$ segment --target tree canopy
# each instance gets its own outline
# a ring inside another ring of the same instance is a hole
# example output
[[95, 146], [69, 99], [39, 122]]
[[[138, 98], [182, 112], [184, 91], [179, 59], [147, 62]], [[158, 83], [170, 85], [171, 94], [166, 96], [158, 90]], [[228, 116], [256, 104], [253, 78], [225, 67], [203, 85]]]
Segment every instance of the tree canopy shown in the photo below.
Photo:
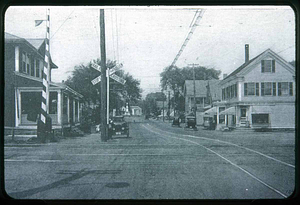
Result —
[[[193, 80], [193, 68], [189, 67], [177, 68], [179, 67], [172, 67], [168, 66], [170, 67], [166, 67], [162, 73], [160, 73], [161, 80], [160, 80], [162, 89], [167, 87], [167, 86], [174, 91], [178, 89], [181, 91], [183, 91], [185, 80]], [[213, 68], [208, 68], [201, 66], [196, 66], [195, 68], [194, 66], [195, 72], [195, 79], [197, 80], [218, 79], [219, 79], [219, 76], [222, 72]]]
[[[84, 96], [84, 101], [88, 103], [100, 104], [101, 92], [101, 83], [94, 85], [90, 82], [94, 79], [100, 75], [100, 72], [91, 67], [92, 62], [96, 63], [96, 64], [100, 65], [100, 59], [97, 59], [90, 62], [86, 65], [82, 64], [74, 67], [74, 69], [71, 74], [65, 83], [72, 88]], [[110, 110], [114, 109], [119, 104], [119, 108], [127, 102], [133, 104], [137, 102], [141, 99], [141, 93], [142, 91], [140, 87], [140, 81], [133, 78], [133, 76], [128, 73], [126, 73], [121, 69], [116, 72], [119, 77], [123, 78], [127, 81], [124, 86], [118, 83], [114, 80], [110, 78]], [[108, 60], [107, 63], [107, 67], [110, 68], [114, 67], [117, 62]]]

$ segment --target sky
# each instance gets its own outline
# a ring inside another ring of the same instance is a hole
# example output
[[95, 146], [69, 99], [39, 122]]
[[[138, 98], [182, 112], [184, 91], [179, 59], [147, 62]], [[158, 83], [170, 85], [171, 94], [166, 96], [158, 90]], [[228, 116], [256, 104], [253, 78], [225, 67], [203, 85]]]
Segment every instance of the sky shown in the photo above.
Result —
[[50, 7], [50, 51], [53, 62], [60, 68], [52, 72], [52, 80], [57, 83], [67, 79], [76, 65], [87, 64], [94, 59], [100, 58], [100, 44], [99, 9], [105, 8], [105, 34], [107, 59], [116, 61], [123, 64], [123, 70], [130, 73], [133, 77], [140, 80], [144, 98], [148, 93], [161, 91], [160, 84], [160, 73], [167, 67], [171, 65], [191, 29], [191, 24], [198, 9], [205, 9], [204, 13], [188, 43], [175, 64], [179, 67], [184, 67], [194, 63], [221, 71], [220, 80], [224, 74], [229, 74], [245, 62], [245, 44], [249, 44], [250, 60], [269, 48], [289, 62], [295, 59], [295, 13], [289, 6], [243, 6], [181, 7], [168, 6], [132, 7], [92, 7], [88, 6], [68, 7], [60, 7], [14, 6], [8, 8], [5, 14], [5, 32], [24, 38], [46, 38], [46, 24], [35, 27], [34, 20], [46, 20], [46, 10]]

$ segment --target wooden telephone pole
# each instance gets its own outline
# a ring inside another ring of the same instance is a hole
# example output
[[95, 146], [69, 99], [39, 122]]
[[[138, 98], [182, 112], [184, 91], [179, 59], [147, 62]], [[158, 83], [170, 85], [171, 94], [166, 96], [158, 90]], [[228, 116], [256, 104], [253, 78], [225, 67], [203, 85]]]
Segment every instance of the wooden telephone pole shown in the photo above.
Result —
[[106, 58], [105, 39], [105, 26], [104, 13], [104, 9], [100, 9], [100, 40], [101, 60], [101, 113], [100, 111], [101, 117], [101, 141], [107, 141], [108, 137], [107, 111], [107, 78], [106, 74], [107, 74], [106, 62]]

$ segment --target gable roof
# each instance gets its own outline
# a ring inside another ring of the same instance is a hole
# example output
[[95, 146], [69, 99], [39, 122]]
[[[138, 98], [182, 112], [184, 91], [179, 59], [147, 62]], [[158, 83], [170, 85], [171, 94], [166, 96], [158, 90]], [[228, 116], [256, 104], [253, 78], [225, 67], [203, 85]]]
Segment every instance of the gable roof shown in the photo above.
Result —
[[[195, 80], [195, 87], [196, 97], [206, 97], [207, 95], [207, 85], [209, 84], [211, 96], [212, 96], [213, 100], [217, 100], [220, 99], [221, 95], [221, 93], [219, 85], [220, 80], [214, 79], [210, 79], [212, 80]], [[193, 80], [185, 80], [184, 88], [185, 96], [193, 96], [194, 94], [194, 84]]]
[[274, 56], [278, 58], [285, 63], [289, 65], [288, 62], [287, 62], [281, 57], [273, 51], [270, 49], [268, 49], [266, 50], [257, 56], [247, 62], [246, 62], [239, 67], [231, 73], [226, 77], [222, 80], [228, 79], [228, 78], [237, 74], [241, 72], [245, 68], [253, 62], [255, 61], [264, 55], [264, 54], [269, 53], [273, 54]]
[[[45, 54], [45, 50], [44, 45], [45, 39], [25, 39], [14, 35], [9, 33], [5, 32], [5, 42], [10, 43], [21, 43], [25, 44], [30, 47], [42, 56], [46, 55]], [[54, 64], [53, 60], [52, 62], [51, 54], [50, 56], [51, 68], [54, 69], [58, 68], [58, 66]]]

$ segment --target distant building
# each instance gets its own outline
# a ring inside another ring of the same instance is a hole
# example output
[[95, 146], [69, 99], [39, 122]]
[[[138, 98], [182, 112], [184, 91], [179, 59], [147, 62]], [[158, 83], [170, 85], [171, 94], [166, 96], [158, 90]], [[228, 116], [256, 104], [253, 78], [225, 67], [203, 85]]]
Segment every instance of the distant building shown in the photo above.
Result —
[[195, 101], [196, 99], [196, 110], [197, 124], [202, 125], [203, 123], [203, 112], [212, 106], [212, 103], [216, 102], [221, 100], [221, 90], [219, 86], [220, 80], [214, 79], [210, 79], [212, 80], [195, 80], [195, 94], [196, 98], [195, 100], [194, 98], [194, 81], [192, 80], [186, 80], [184, 86], [185, 108], [185, 113], [186, 115], [192, 112], [193, 110]]
[[138, 116], [142, 115], [142, 108], [141, 108], [138, 106], [130, 106], [131, 108], [132, 115], [138, 115]]
[[[5, 101], [4, 122], [5, 130], [8, 131], [13, 128], [20, 131], [29, 129], [36, 130], [37, 126], [36, 118], [41, 109], [41, 105], [43, 74], [45, 47], [45, 39], [24, 39], [8, 33], [5, 33], [5, 50], [4, 54], [5, 72], [5, 77], [4, 103]], [[50, 56], [50, 66], [49, 107], [49, 114], [52, 119], [52, 128], [60, 132], [71, 127], [69, 125], [79, 125], [81, 116], [82, 101], [81, 100], [83, 96], [69, 87], [62, 83], [55, 83], [51, 81], [51, 71], [58, 68], [52, 61]]]
[[277, 54], [270, 49], [268, 49], [249, 61], [249, 46], [246, 44], [245, 51], [246, 60], [244, 64], [239, 67], [220, 82], [222, 93], [222, 101], [214, 103], [217, 119], [218, 127], [223, 126], [243, 127], [260, 128], [264, 127], [271, 128], [295, 128], [295, 68]]

